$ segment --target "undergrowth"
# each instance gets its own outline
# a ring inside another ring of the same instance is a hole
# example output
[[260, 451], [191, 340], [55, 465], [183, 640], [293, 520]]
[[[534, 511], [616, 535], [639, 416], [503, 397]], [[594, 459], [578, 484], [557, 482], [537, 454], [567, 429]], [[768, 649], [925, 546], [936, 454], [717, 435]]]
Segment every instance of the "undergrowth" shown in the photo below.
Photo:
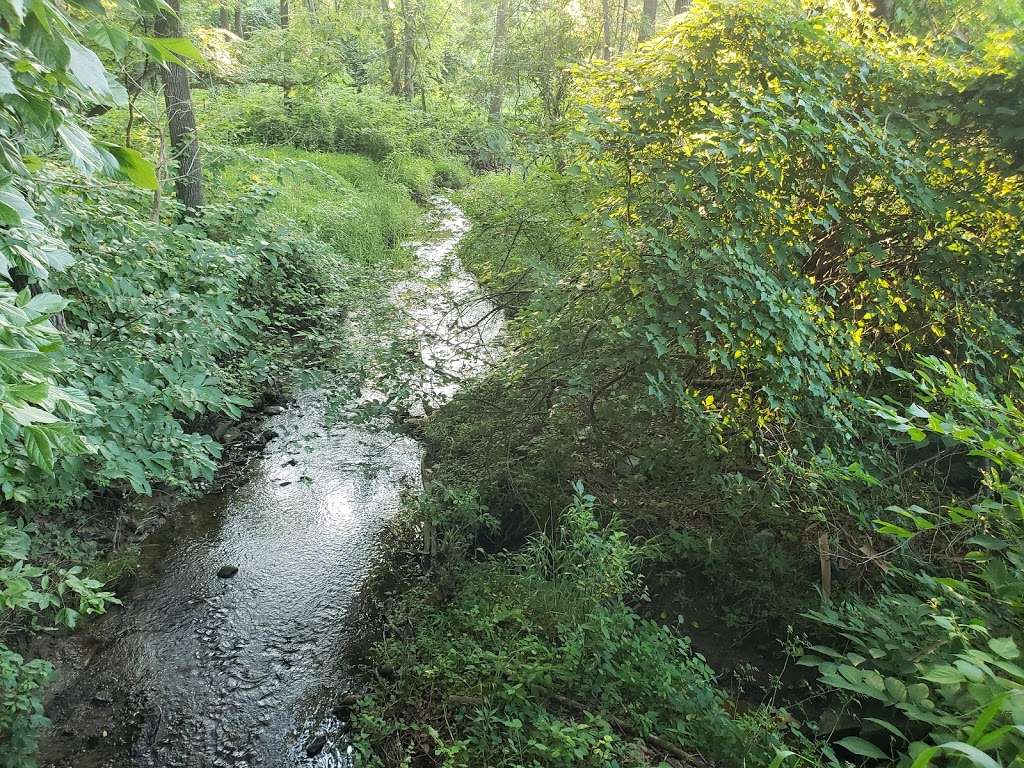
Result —
[[706, 760], [725, 766], [764, 763], [774, 740], [762, 714], [732, 715], [706, 663], [678, 630], [640, 618], [626, 603], [643, 595], [642, 581], [635, 571], [642, 553], [612, 521], [601, 525], [595, 499], [577, 486], [572, 503], [561, 512], [551, 533], [535, 535], [519, 552], [474, 562], [452, 562], [453, 551], [471, 542], [477, 526], [489, 524], [474, 495], [434, 486], [423, 514], [447, 538], [440, 557], [455, 569], [429, 585], [406, 592], [388, 619], [388, 630], [369, 662], [382, 683], [362, 703], [352, 722], [360, 734], [355, 744], [366, 764], [385, 766], [415, 764], [423, 758], [444, 766], [644, 766]]

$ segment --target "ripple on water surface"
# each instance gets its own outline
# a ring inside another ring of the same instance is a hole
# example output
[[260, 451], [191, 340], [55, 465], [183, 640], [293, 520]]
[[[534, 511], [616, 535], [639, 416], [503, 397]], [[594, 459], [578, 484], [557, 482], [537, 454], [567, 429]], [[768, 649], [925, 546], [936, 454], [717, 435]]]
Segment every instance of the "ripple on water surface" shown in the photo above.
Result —
[[[116, 649], [123, 660], [133, 664], [151, 699], [161, 707], [159, 732], [136, 749], [136, 763], [157, 766], [195, 766], [251, 762], [273, 766], [308, 762], [304, 751], [319, 729], [333, 736], [338, 730], [328, 717], [343, 673], [339, 666], [345, 615], [362, 582], [376, 535], [398, 507], [401, 490], [418, 483], [420, 448], [412, 438], [352, 427], [324, 429], [324, 400], [316, 393], [306, 393], [285, 413], [270, 420], [269, 426], [279, 433], [245, 486], [224, 498], [208, 499], [183, 511], [194, 524], [180, 541], [154, 542], [143, 578], [128, 601], [131, 626]], [[323, 765], [344, 764], [343, 753], [329, 742], [316, 762]], [[239, 567], [235, 577], [219, 580], [217, 572], [225, 563]]]

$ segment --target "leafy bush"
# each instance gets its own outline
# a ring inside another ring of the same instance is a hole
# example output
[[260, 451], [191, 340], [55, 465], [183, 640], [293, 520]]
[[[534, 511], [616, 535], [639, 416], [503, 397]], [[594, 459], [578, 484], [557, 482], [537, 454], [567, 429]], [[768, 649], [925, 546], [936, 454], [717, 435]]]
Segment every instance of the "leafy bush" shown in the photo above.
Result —
[[462, 258], [509, 313], [507, 356], [427, 422], [449, 477], [473, 487], [484, 510], [502, 522], [497, 541], [510, 545], [553, 527], [566, 500], [565, 477], [582, 477], [634, 537], [656, 544], [649, 582], [659, 611], [671, 616], [712, 595], [727, 620], [768, 631], [785, 618], [810, 633], [823, 690], [863, 719], [860, 734], [817, 732], [803, 759], [827, 766], [871, 758], [919, 768], [929, 760], [989, 766], [1019, 761], [1021, 608], [1020, 367], [1024, 307], [1019, 292], [1022, 187], [1003, 79], [1014, 85], [1018, 63], [897, 35], [858, 10], [831, 4], [811, 8], [770, 0], [698, 4], [647, 46], [588, 71], [576, 166], [545, 167], [477, 180], [461, 197], [476, 226], [463, 242]]
[[[915, 402], [905, 409], [890, 402], [872, 402], [875, 413], [893, 429], [919, 445], [935, 439], [937, 450], [967, 453], [985, 462], [978, 491], [965, 502], [955, 500], [931, 511], [918, 505], [890, 505], [886, 518], [877, 521], [879, 531], [895, 540], [898, 547], [923, 569], [919, 572], [892, 571], [887, 591], [871, 603], [854, 597], [836, 607], [812, 612], [809, 616], [843, 641], [843, 650], [817, 644], [799, 663], [818, 668], [823, 684], [855, 696], [874, 729], [843, 741], [854, 753], [923, 766], [942, 754], [963, 754], [976, 765], [1011, 765], [1024, 751], [1024, 668], [1019, 667], [1020, 616], [1024, 598], [1024, 486], [1024, 389], [1019, 365], [1014, 367], [1015, 387], [999, 402], [983, 394], [948, 363], [924, 357], [915, 373], [896, 372], [914, 388]], [[958, 564], [955, 573], [939, 568], [952, 558]]]
[[40, 659], [25, 662], [23, 658], [0, 644], [0, 738], [5, 746], [0, 762], [1, 768], [19, 768], [34, 764], [38, 734], [49, 722], [43, 713], [41, 690], [52, 674], [52, 665]]
[[404, 595], [389, 623], [416, 630], [379, 645], [373, 663], [394, 680], [363, 701], [353, 722], [360, 732], [356, 745], [368, 765], [398, 765], [424, 753], [448, 766], [642, 766], [658, 764], [668, 744], [680, 751], [699, 748], [703, 756], [725, 766], [766, 759], [772, 741], [751, 718], [730, 717], [705, 663], [674, 630], [638, 618], [622, 601], [641, 589], [634, 570], [639, 553], [622, 532], [595, 522], [595, 500], [579, 488], [552, 535], [537, 535], [519, 554], [472, 563], [459, 562], [455, 594], [435, 595], [430, 588], [416, 588]]

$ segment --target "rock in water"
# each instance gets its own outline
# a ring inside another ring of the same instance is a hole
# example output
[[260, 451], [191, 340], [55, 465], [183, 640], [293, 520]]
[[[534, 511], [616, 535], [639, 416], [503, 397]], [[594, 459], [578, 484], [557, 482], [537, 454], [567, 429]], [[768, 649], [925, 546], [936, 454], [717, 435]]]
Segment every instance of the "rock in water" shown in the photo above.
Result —
[[268, 405], [263, 410], [264, 414], [269, 415], [278, 415], [283, 413], [285, 409], [279, 405]]
[[229, 565], [224, 565], [218, 570], [217, 574], [218, 578], [225, 579], [229, 579], [235, 576], [239, 570], [237, 566]]
[[326, 746], [327, 738], [326, 734], [320, 734], [312, 739], [307, 745], [305, 750], [307, 757], [314, 757], [320, 754]]

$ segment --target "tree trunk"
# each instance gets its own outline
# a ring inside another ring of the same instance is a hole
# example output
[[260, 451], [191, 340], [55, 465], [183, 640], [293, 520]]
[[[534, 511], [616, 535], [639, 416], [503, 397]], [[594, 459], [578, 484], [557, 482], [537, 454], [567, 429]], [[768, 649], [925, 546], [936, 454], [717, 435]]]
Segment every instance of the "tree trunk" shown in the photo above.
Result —
[[279, 0], [279, 13], [280, 27], [285, 30], [289, 25], [289, 0]]
[[241, 0], [237, 0], [234, 9], [234, 33], [240, 38], [244, 37], [242, 14]]
[[380, 0], [380, 6], [382, 15], [383, 37], [386, 50], [385, 52], [389, 72], [391, 93], [397, 96], [402, 93], [402, 74], [398, 48], [395, 35], [390, 0]]
[[[164, 95], [172, 153], [178, 167], [175, 183], [176, 196], [188, 212], [193, 213], [199, 210], [203, 204], [202, 173], [195, 119], [191, 95], [188, 70], [176, 63], [164, 63], [162, 73]], [[178, 0], [167, 0], [170, 11], [161, 12], [156, 19], [153, 29], [158, 37], [176, 38], [183, 36], [178, 15], [180, 5]]]
[[655, 28], [658, 4], [657, 0], [643, 0], [643, 13], [639, 38], [641, 42], [647, 40], [653, 35]]
[[674, 14], [677, 15], [681, 14], [688, 10], [691, 4], [691, 0], [675, 0], [674, 7]]
[[402, 0], [401, 4], [403, 28], [402, 73], [403, 80], [402, 87], [402, 93], [407, 100], [411, 101], [414, 94], [414, 86], [415, 34], [413, 9], [410, 7], [412, 0]]
[[873, 0], [873, 15], [878, 18], [887, 21], [891, 21], [895, 7], [895, 0]]
[[230, 30], [230, 17], [227, 6], [222, 0], [219, 6], [219, 26], [221, 29]]
[[504, 64], [506, 56], [507, 26], [509, 5], [507, 0], [499, 0], [497, 5], [491, 63], [491, 73], [492, 87], [489, 104], [489, 119], [493, 122], [500, 118], [503, 106], [505, 69]]
[[610, 60], [611, 40], [611, 16], [610, 0], [602, 0], [602, 58], [606, 60]]
[[617, 44], [618, 54], [621, 55], [624, 50], [626, 34], [626, 22], [628, 15], [629, 7], [629, 0], [622, 0], [621, 8], [619, 9], [617, 29]]

